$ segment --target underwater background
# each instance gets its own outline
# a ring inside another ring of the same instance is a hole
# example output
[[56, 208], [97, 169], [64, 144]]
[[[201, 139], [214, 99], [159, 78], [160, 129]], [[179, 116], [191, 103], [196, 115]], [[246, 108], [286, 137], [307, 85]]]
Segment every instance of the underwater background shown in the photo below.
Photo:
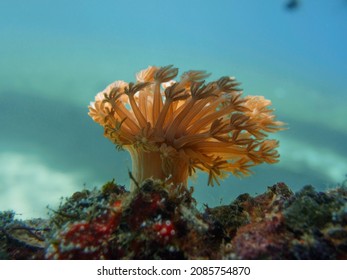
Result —
[[288, 129], [271, 136], [280, 141], [280, 163], [273, 165], [264, 164], [253, 169], [254, 175], [240, 179], [232, 176], [213, 188], [207, 186], [207, 175], [200, 173], [189, 184], [195, 186], [194, 196], [200, 204], [206, 203], [210, 206], [229, 203], [239, 194], [247, 192], [253, 194], [265, 192], [267, 186], [283, 181], [294, 190], [312, 183], [319, 191], [345, 183], [347, 168], [347, 0], [306, 0], [296, 1], [274, 0], [189, 0], [162, 1], [156, 0], [53, 1], [41, 0], [1, 0], [0, 6], [0, 211], [12, 209], [23, 218], [42, 217], [46, 215], [48, 205], [52, 208], [57, 206], [60, 197], [70, 196], [74, 191], [99, 186], [114, 178], [118, 184], [129, 185], [128, 169], [132, 169], [128, 152], [117, 152], [113, 144], [103, 137], [103, 129], [87, 115], [89, 102], [94, 100], [94, 96], [115, 80], [134, 81], [136, 72], [150, 65], [162, 66], [173, 64], [183, 72], [189, 70], [206, 70], [212, 74], [211, 80], [227, 75], [235, 76], [240, 83], [245, 95], [263, 95], [272, 101], [278, 119], [287, 123]]

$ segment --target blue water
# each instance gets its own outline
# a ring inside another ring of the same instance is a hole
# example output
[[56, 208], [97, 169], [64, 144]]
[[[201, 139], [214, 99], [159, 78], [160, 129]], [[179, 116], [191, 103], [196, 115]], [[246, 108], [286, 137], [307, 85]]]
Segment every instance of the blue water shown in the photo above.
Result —
[[278, 119], [288, 123], [289, 129], [272, 136], [280, 141], [281, 163], [274, 165], [263, 165], [254, 169], [255, 175], [240, 180], [231, 176], [218, 187], [206, 187], [206, 175], [198, 174], [197, 180], [190, 183], [195, 186], [195, 196], [200, 203], [207, 203], [211, 206], [229, 202], [241, 192], [260, 193], [275, 182], [284, 181], [295, 190], [307, 184], [312, 184], [322, 190], [342, 182], [347, 172], [347, 84], [347, 0], [302, 0], [296, 9], [289, 10], [284, 7], [288, 1], [270, 0], [161, 1], [157, 0], [137, 1], [87, 1], [1, 0], [0, 6], [0, 210], [14, 209], [24, 217], [36, 217], [46, 214], [46, 205], [56, 206], [60, 198], [82, 188], [97, 186], [113, 178], [120, 183], [128, 185], [127, 169], [132, 167], [127, 153], [119, 153], [102, 135], [102, 129], [87, 116], [87, 106], [97, 93], [114, 80], [132, 81], [136, 72], [150, 65], [162, 66], [172, 64], [184, 71], [196, 68], [212, 72], [212, 79], [228, 74], [240, 80], [245, 95], [262, 95], [272, 100]]

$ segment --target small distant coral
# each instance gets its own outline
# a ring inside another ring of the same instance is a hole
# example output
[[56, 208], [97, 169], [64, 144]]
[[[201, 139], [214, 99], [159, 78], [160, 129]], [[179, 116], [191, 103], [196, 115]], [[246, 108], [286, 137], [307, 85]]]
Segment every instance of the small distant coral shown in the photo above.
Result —
[[89, 107], [89, 115], [98, 123], [104, 127], [104, 134], [120, 148], [124, 148], [130, 152], [133, 164], [132, 172], [137, 183], [149, 178], [167, 180], [176, 185], [180, 184], [187, 185], [187, 178], [197, 170], [201, 170], [209, 174], [208, 184], [212, 185], [232, 172], [236, 176], [249, 174], [251, 167], [263, 163], [277, 163], [278, 155], [277, 149], [278, 141], [266, 139], [268, 133], [283, 129], [283, 123], [275, 120], [270, 101], [261, 96], [251, 96], [241, 97], [242, 93], [235, 78], [226, 76], [208, 83], [204, 81], [209, 75], [204, 71], [190, 71], [183, 73], [179, 81], [172, 80], [178, 75], [178, 69], [171, 66], [161, 67], [150, 66], [136, 75], [137, 81], [129, 83], [122, 81], [117, 81], [111, 84], [107, 88], [96, 95], [95, 100]]

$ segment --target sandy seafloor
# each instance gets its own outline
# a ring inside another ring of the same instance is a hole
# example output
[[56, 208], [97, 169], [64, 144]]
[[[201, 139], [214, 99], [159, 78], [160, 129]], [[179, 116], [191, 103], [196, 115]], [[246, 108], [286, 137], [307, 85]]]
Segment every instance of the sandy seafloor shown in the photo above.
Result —
[[226, 75], [234, 76], [239, 80], [246, 95], [263, 95], [272, 100], [278, 119], [287, 123], [289, 129], [272, 136], [280, 141], [281, 162], [275, 165], [264, 165], [254, 168], [254, 176], [241, 179], [230, 177], [221, 183], [221, 187], [207, 188], [207, 176], [201, 173], [191, 183], [195, 188], [195, 196], [199, 203], [207, 203], [212, 206], [227, 203], [241, 193], [261, 193], [276, 182], [283, 181], [295, 191], [309, 183], [322, 190], [345, 181], [347, 170], [347, 88], [346, 84], [347, 64], [347, 0], [302, 0], [294, 11], [285, 9], [285, 1], [272, 0], [266, 1], [196, 1], [93, 1], [17, 1], [4, 0], [0, 5], [0, 210], [14, 209], [23, 218], [46, 216], [46, 205], [56, 207], [61, 196], [70, 196], [73, 191], [101, 185], [114, 177], [118, 183], [127, 185], [129, 181], [127, 172], [132, 163], [126, 152], [118, 152], [102, 135], [102, 129], [89, 118], [87, 106], [97, 93], [115, 80], [133, 81], [136, 72], [150, 65], [162, 66], [173, 64], [181, 70], [202, 69], [212, 73], [211, 79]]

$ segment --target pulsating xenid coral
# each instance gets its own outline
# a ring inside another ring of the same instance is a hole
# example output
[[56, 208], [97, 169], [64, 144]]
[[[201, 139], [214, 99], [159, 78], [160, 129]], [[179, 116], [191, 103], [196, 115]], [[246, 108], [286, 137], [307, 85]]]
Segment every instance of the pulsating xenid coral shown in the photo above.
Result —
[[150, 66], [136, 75], [136, 82], [116, 81], [99, 93], [89, 107], [89, 114], [93, 120], [103, 126], [105, 136], [119, 147], [129, 151], [132, 159], [132, 174], [137, 182], [141, 182], [148, 178], [166, 180], [176, 185], [181, 184], [186, 185], [188, 177], [194, 174], [196, 170], [201, 170], [209, 174], [208, 184], [213, 186], [220, 178], [224, 178], [230, 172], [237, 176], [249, 174], [251, 167], [263, 163], [276, 163], [279, 156], [277, 151], [278, 141], [267, 139], [267, 134], [283, 129], [283, 123], [275, 119], [270, 101], [261, 96], [249, 96], [243, 97], [237, 81], [232, 77], [224, 77], [208, 83], [204, 81], [209, 75], [204, 71], [190, 71], [183, 73], [178, 81], [173, 80], [178, 74], [178, 69], [171, 66], [163, 67]]

